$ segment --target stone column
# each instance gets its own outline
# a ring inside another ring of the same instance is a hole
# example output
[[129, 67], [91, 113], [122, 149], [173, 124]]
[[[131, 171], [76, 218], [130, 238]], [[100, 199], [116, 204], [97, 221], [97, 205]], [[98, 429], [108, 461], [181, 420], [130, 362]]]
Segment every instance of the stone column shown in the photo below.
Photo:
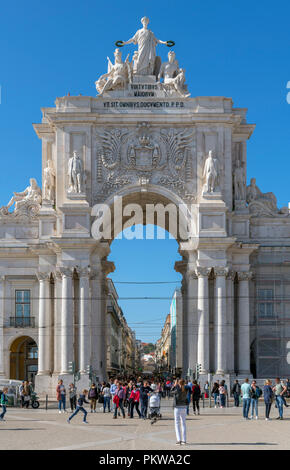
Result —
[[252, 272], [238, 272], [238, 279], [239, 283], [238, 288], [238, 373], [241, 374], [246, 375], [250, 374], [250, 313], [249, 290], [249, 282], [252, 278]]
[[235, 272], [229, 269], [226, 280], [227, 286], [227, 335], [226, 333], [227, 339], [226, 338], [227, 346], [227, 363], [228, 373], [233, 374], [235, 367], [235, 347], [234, 324], [234, 286]]
[[102, 353], [102, 349], [101, 345], [102, 339], [101, 331], [102, 315], [101, 309], [102, 307], [101, 302], [102, 288], [101, 290], [102, 273], [99, 266], [91, 269], [90, 277], [91, 281], [91, 360], [93, 369], [96, 373], [100, 380], [102, 380], [101, 373]]
[[4, 352], [4, 329], [3, 331], [4, 325], [4, 302], [5, 282], [5, 278], [4, 276], [0, 276], [0, 378], [4, 378], [5, 376]]
[[209, 372], [209, 300], [208, 295], [209, 291], [208, 284], [208, 277], [210, 273], [211, 269], [209, 268], [198, 267], [196, 272], [198, 277], [198, 342], [197, 361], [201, 366], [201, 373], [204, 374]]
[[198, 327], [197, 301], [198, 293], [198, 278], [195, 271], [189, 269], [186, 274], [187, 290], [187, 337], [188, 359], [188, 367], [194, 371], [197, 360], [197, 354], [198, 332], [199, 334]]
[[50, 287], [50, 277], [49, 273], [42, 273], [40, 271], [37, 275], [39, 282], [39, 307], [38, 330], [38, 375], [50, 375], [51, 369], [51, 310]]
[[90, 358], [90, 299], [89, 280], [89, 276], [90, 272], [88, 267], [78, 270], [79, 278], [79, 365], [80, 373], [83, 374], [87, 373], [87, 366], [91, 365]]
[[62, 298], [61, 321], [61, 374], [69, 374], [69, 362], [74, 360], [73, 348], [74, 328], [73, 301], [73, 284], [72, 280], [73, 272], [71, 268], [67, 268], [61, 267], [60, 271], [62, 275]]
[[62, 275], [59, 269], [57, 269], [54, 274], [55, 281], [54, 316], [54, 349], [53, 353], [54, 359], [54, 367], [53, 374], [59, 375], [61, 368], [61, 322], [62, 300]]
[[224, 374], [227, 370], [227, 354], [226, 329], [226, 275], [228, 270], [223, 267], [216, 267], [215, 270], [216, 279], [215, 280], [215, 333], [216, 355], [216, 361], [217, 367], [216, 374], [220, 375]]

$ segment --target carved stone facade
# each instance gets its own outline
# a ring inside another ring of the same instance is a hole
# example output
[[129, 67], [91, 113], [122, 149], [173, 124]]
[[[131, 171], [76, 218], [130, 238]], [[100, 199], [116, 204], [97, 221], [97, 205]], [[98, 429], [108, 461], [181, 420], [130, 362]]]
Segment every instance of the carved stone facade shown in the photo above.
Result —
[[[96, 241], [90, 232], [94, 219], [92, 209], [97, 202], [112, 205], [115, 196], [122, 196], [125, 202], [138, 202], [144, 208], [146, 203], [182, 205], [191, 213], [193, 231], [188, 238], [176, 235], [183, 261], [175, 266], [182, 275], [183, 315], [183, 374], [200, 362], [204, 378], [210, 372], [229, 377], [253, 374], [258, 377], [290, 374], [286, 351], [290, 344], [289, 315], [287, 304], [278, 300], [290, 295], [290, 220], [288, 208], [278, 209], [275, 196], [271, 193], [262, 193], [253, 179], [246, 189], [247, 161], [247, 142], [256, 127], [246, 122], [246, 109], [233, 107], [232, 99], [224, 97], [189, 97], [176, 91], [168, 91], [158, 83], [157, 65], [162, 66], [155, 55], [153, 75], [135, 73], [153, 66], [140, 46], [139, 55], [128, 71], [128, 83], [113, 82], [97, 97], [67, 96], [56, 98], [55, 107], [43, 109], [43, 120], [33, 126], [42, 143], [42, 163], [44, 183], [50, 167], [53, 177], [44, 189], [43, 201], [38, 186], [33, 183], [22, 193], [17, 193], [0, 212], [0, 288], [3, 295], [0, 302], [0, 373], [9, 378], [11, 349], [18, 336], [29, 336], [36, 341], [39, 352], [38, 386], [40, 391], [53, 386], [60, 375], [70, 380], [69, 362], [74, 360], [82, 373], [88, 362], [101, 380], [106, 377], [106, 277], [114, 268], [106, 262], [111, 240]], [[16, 291], [31, 291], [30, 314], [35, 316], [39, 332], [33, 327], [10, 328], [9, 318], [15, 317]], [[162, 70], [160, 79], [177, 67], [172, 58]], [[78, 163], [72, 166], [73, 154], [77, 155]], [[209, 154], [215, 160], [213, 165], [208, 163]], [[42, 328], [50, 334], [43, 337]], [[274, 360], [269, 341], [273, 344]]]

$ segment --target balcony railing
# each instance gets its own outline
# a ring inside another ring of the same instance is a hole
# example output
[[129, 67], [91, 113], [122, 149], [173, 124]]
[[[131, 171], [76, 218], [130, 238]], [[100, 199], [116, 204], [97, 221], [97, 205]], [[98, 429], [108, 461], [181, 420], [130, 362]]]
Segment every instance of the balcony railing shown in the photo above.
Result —
[[10, 317], [10, 327], [15, 328], [17, 328], [21, 327], [21, 328], [25, 327], [29, 327], [34, 328], [35, 326], [35, 317]]

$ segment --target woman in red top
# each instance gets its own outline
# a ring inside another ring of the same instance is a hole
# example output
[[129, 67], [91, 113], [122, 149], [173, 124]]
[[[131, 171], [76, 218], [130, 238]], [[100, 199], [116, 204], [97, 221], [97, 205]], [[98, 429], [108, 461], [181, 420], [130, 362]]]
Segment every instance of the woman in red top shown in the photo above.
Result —
[[135, 385], [134, 385], [129, 398], [130, 404], [130, 418], [133, 418], [133, 414], [134, 408], [135, 407], [138, 414], [139, 418], [141, 418], [141, 414], [139, 410], [140, 392], [136, 387]]

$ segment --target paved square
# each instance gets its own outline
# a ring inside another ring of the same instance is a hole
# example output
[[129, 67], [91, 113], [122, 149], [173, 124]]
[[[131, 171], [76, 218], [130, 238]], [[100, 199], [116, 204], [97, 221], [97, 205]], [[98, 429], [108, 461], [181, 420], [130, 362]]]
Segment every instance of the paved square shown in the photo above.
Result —
[[[66, 421], [69, 414], [59, 414], [57, 410], [8, 409], [5, 422], [0, 422], [0, 449], [15, 450], [39, 449], [54, 450], [91, 450], [95, 449], [114, 450], [177, 450], [174, 426], [172, 402], [165, 399], [162, 404], [162, 419], [152, 426], [149, 420], [133, 419], [118, 417], [117, 421], [112, 419], [112, 413], [103, 413], [99, 407], [97, 414], [88, 414], [88, 425], [82, 424], [82, 414], [77, 415], [69, 425]], [[262, 401], [259, 406], [260, 420], [242, 420], [242, 409], [232, 407], [223, 409], [207, 408], [201, 408], [201, 416], [193, 416], [191, 408], [187, 423], [187, 448], [192, 450], [237, 449], [249, 449], [256, 450], [269, 449], [273, 450], [290, 449], [289, 431], [290, 413], [289, 409], [284, 409], [284, 421], [276, 420], [278, 413], [274, 406], [271, 412], [272, 421], [265, 422], [264, 405]]]

